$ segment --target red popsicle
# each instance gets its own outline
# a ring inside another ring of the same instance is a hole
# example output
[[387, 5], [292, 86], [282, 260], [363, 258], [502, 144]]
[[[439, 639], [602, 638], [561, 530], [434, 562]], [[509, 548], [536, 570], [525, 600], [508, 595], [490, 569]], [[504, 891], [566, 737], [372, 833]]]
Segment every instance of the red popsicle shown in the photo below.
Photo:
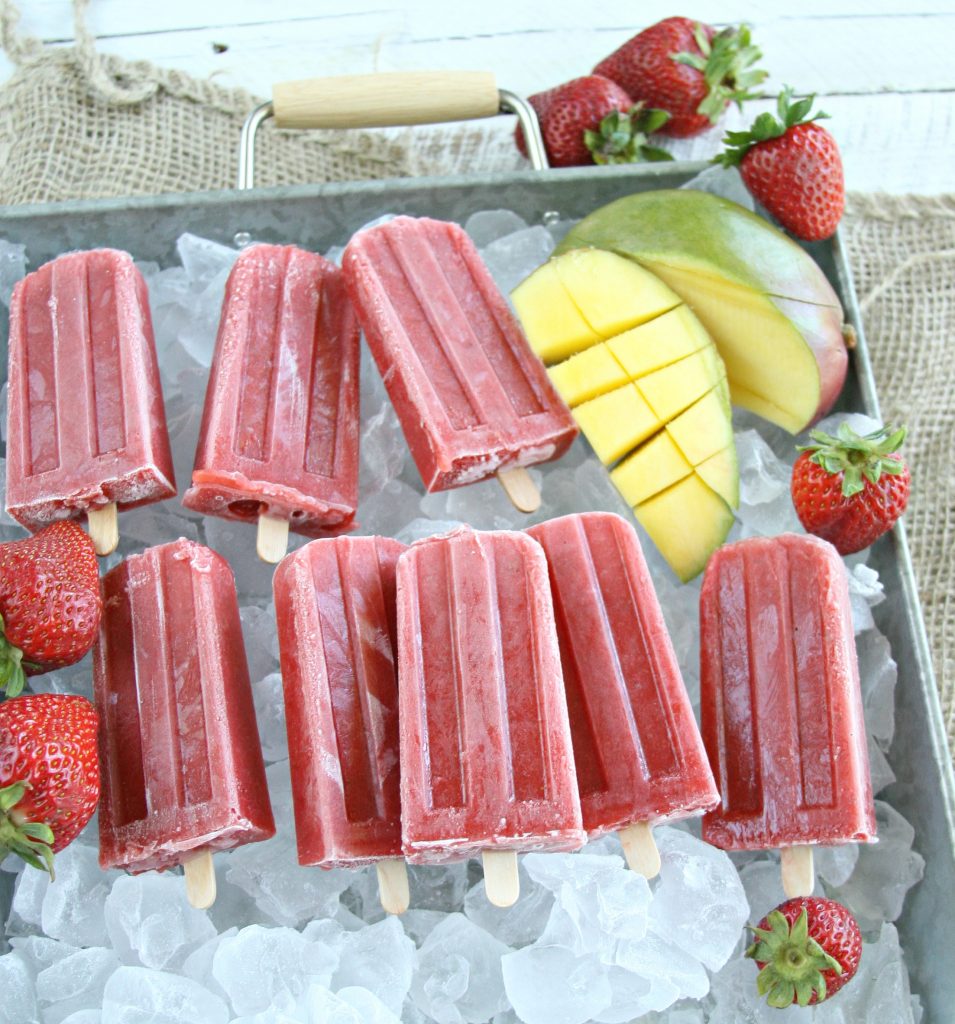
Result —
[[284, 559], [274, 574], [274, 590], [282, 670], [299, 861], [304, 865], [343, 866], [377, 864], [384, 907], [400, 914], [408, 906], [408, 881], [402, 857], [399, 779], [398, 698], [395, 644], [395, 565], [405, 545], [383, 536], [315, 540]]
[[659, 871], [660, 860], [649, 826], [702, 813], [720, 800], [654, 588], [634, 528], [617, 514], [590, 512], [547, 521], [526, 530], [543, 546], [548, 562], [584, 826], [591, 837], [619, 830], [630, 866], [651, 878]]
[[182, 504], [199, 512], [259, 524], [259, 554], [276, 563], [286, 551], [288, 528], [312, 537], [346, 529], [354, 517], [358, 496], [359, 369], [359, 327], [339, 269], [319, 255], [295, 247], [258, 244], [242, 252], [228, 278], [191, 483]]
[[812, 536], [787, 534], [771, 538], [753, 538], [724, 546], [713, 555], [705, 571], [701, 594], [701, 695], [702, 733], [723, 803], [703, 818], [703, 839], [729, 850], [782, 848], [784, 882], [790, 895], [810, 895], [813, 885], [811, 846], [873, 841], [876, 828], [846, 570], [833, 545]]
[[517, 507], [532, 511], [540, 503], [536, 488], [521, 468], [559, 457], [572, 442], [578, 430], [465, 230], [453, 223], [402, 216], [360, 232], [351, 239], [343, 257], [343, 268], [364, 332], [427, 490], [436, 491], [464, 485], [498, 474]]
[[129, 253], [108, 249], [68, 253], [40, 267], [16, 285], [11, 304], [9, 355], [9, 428], [6, 502], [8, 513], [28, 529], [37, 530], [53, 521], [86, 514], [98, 554], [108, 554], [118, 543], [116, 511], [172, 497], [176, 491], [146, 286]]
[[540, 546], [524, 533], [481, 533], [464, 528], [413, 544], [399, 559], [397, 575], [401, 781], [403, 842], [406, 858], [415, 863], [439, 863], [483, 854], [488, 898], [505, 906], [517, 898], [516, 851], [577, 849], [584, 840], [546, 560]]
[[102, 786], [99, 814], [100, 862], [104, 868], [121, 867], [133, 873], [185, 865], [190, 901], [207, 906], [216, 895], [210, 853], [270, 837], [275, 831], [253, 705], [233, 577], [227, 561], [207, 547], [182, 539], [130, 557], [103, 577], [104, 611], [94, 655], [94, 689], [101, 720], [100, 747]]

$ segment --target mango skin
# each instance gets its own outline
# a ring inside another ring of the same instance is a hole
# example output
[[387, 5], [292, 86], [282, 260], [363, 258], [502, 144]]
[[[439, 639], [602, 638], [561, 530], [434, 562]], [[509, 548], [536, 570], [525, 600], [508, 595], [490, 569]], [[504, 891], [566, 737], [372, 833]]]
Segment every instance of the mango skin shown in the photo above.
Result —
[[831, 408], [844, 383], [848, 360], [841, 329], [844, 318], [840, 300], [822, 270], [798, 244], [759, 216], [730, 201], [708, 193], [681, 189], [648, 191], [627, 196], [599, 208], [570, 230], [555, 251], [555, 256], [574, 248], [591, 247], [607, 249], [628, 257], [651, 270], [670, 267], [705, 278], [720, 280], [765, 295], [799, 332], [819, 367], [818, 401], [803, 427], [820, 418]]

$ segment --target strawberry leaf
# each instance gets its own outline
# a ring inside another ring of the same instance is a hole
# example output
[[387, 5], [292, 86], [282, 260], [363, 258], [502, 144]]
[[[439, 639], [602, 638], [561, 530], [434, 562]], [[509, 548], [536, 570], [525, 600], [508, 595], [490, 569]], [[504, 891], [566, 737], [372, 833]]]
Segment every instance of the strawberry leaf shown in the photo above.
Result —
[[725, 149], [712, 158], [712, 162], [728, 167], [739, 165], [750, 149], [762, 142], [781, 137], [792, 127], [828, 117], [825, 113], [820, 111], [811, 115], [810, 111], [815, 99], [814, 94], [792, 103], [793, 88], [786, 86], [778, 96], [776, 116], [767, 111], [760, 113], [747, 131], [727, 132], [723, 139]]
[[741, 108], [744, 101], [762, 95], [752, 90], [767, 77], [767, 72], [752, 66], [763, 57], [761, 51], [751, 43], [750, 27], [745, 24], [736, 27], [730, 26], [716, 33], [710, 41], [701, 23], [695, 23], [694, 38], [701, 53], [697, 54], [686, 52], [671, 54], [671, 59], [678, 63], [694, 68], [702, 73], [707, 86], [707, 94], [697, 107], [697, 111], [715, 124], [729, 103], [734, 102]]
[[846, 420], [838, 425], [835, 436], [816, 430], [810, 432], [810, 444], [797, 446], [797, 450], [808, 452], [810, 460], [834, 475], [842, 474], [842, 496], [848, 498], [864, 490], [866, 480], [876, 486], [883, 474], [896, 475], [905, 472], [905, 463], [897, 453], [906, 436], [906, 427], [894, 429], [884, 427], [863, 436], [854, 431]]
[[596, 164], [612, 164], [672, 160], [672, 155], [660, 148], [648, 145], [647, 136], [661, 127], [670, 117], [668, 112], [654, 108], [644, 108], [643, 104], [637, 103], [626, 112], [615, 110], [607, 114], [600, 122], [598, 131], [585, 130], [584, 140]]

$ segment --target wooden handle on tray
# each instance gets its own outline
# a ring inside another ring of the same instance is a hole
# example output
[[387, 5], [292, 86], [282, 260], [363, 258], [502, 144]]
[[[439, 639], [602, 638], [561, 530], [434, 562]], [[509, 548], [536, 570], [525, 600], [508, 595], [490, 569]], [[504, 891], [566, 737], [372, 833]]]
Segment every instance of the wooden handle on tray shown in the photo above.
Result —
[[468, 71], [412, 71], [317, 78], [274, 84], [272, 100], [275, 122], [279, 128], [327, 128], [372, 127], [434, 123], [496, 116], [500, 109], [500, 98], [494, 76], [491, 72]]

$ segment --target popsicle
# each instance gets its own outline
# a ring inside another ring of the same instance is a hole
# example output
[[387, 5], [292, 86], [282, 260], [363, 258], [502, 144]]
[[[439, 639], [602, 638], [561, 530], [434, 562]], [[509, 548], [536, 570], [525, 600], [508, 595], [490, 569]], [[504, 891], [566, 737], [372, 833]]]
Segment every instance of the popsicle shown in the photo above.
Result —
[[526, 534], [503, 532], [478, 533], [464, 527], [446, 535], [416, 542], [399, 558], [397, 573], [400, 750], [403, 848], [411, 863], [440, 863], [482, 854], [488, 899], [504, 907], [518, 896], [516, 851], [576, 849], [584, 838], [546, 561], [542, 548]]
[[35, 531], [55, 520], [86, 515], [98, 554], [108, 554], [118, 543], [117, 511], [175, 496], [176, 491], [146, 286], [130, 255], [119, 250], [99, 249], [66, 254], [40, 267], [17, 284], [12, 297], [9, 348], [9, 435], [7, 449], [7, 510], [21, 525]]
[[259, 244], [242, 251], [228, 279], [191, 482], [182, 503], [199, 512], [258, 524], [258, 551], [266, 561], [277, 562], [286, 551], [289, 528], [312, 537], [346, 529], [354, 517], [358, 496], [359, 346], [360, 330], [339, 269], [323, 257], [295, 247]]
[[342, 267], [369, 346], [384, 381], [426, 489], [436, 491], [462, 486], [497, 474], [516, 507], [532, 512], [539, 504], [539, 494], [523, 467], [557, 458], [569, 447], [577, 432], [574, 420], [554, 388], [468, 235], [455, 223], [402, 216], [356, 233], [346, 248]]
[[395, 648], [395, 577], [397, 560], [405, 545], [388, 538], [370, 536], [315, 540], [285, 558], [276, 570], [273, 582], [280, 649], [299, 863], [327, 867], [376, 864], [383, 907], [399, 914], [408, 907], [408, 881], [401, 846], [397, 672]]
[[661, 864], [650, 826], [702, 813], [720, 801], [666, 625], [634, 528], [619, 516], [609, 513], [589, 512], [546, 521], [526, 530], [543, 547], [548, 563], [584, 827], [590, 837], [618, 831], [630, 867], [651, 878], [658, 873]]
[[129, 557], [103, 577], [104, 611], [94, 655], [94, 693], [100, 716], [101, 801], [99, 811], [101, 867], [121, 867], [133, 873], [184, 865], [188, 896], [195, 906], [209, 906], [216, 896], [211, 852], [269, 838], [275, 833], [242, 638], [234, 581], [228, 563], [212, 550], [182, 538]]
[[723, 802], [703, 818], [703, 839], [727, 850], [781, 848], [783, 880], [788, 895], [810, 895], [813, 887], [812, 846], [874, 841], [876, 828], [846, 570], [834, 546], [813, 536], [788, 534], [770, 538], [752, 538], [719, 548], [707, 564], [701, 592], [701, 705], [703, 738]]

